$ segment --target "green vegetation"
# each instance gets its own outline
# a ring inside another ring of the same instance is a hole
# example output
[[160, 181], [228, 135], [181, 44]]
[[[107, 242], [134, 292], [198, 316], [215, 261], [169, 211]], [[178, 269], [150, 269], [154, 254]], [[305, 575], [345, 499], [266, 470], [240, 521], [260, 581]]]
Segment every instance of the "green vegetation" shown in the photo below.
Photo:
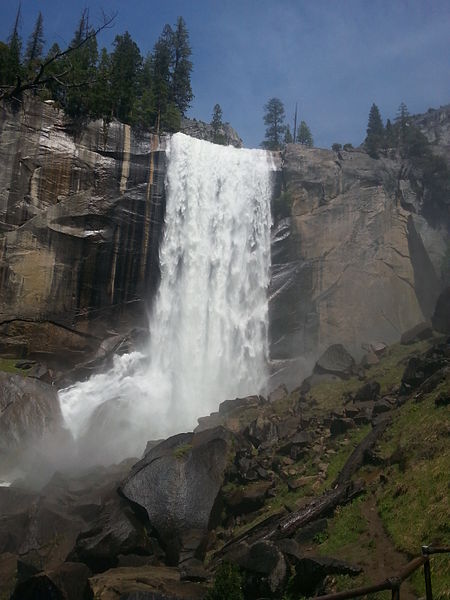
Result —
[[178, 17], [175, 27], [165, 26], [151, 53], [144, 58], [129, 32], [116, 36], [111, 54], [104, 48], [98, 53], [97, 34], [110, 25], [114, 17], [107, 19], [96, 29], [90, 23], [87, 8], [83, 11], [70, 45], [63, 49], [54, 43], [46, 57], [42, 56], [44, 44], [43, 16], [39, 13], [25, 52], [22, 57], [22, 44], [19, 33], [20, 7], [8, 43], [0, 42], [0, 99], [19, 100], [25, 92], [30, 90], [44, 100], [52, 100], [68, 114], [74, 121], [82, 124], [90, 119], [103, 118], [106, 124], [116, 118], [127, 124], [149, 130], [176, 131], [193, 98], [190, 80], [192, 65], [188, 31], [182, 17]]
[[345, 463], [355, 448], [366, 436], [370, 430], [370, 425], [366, 425], [349, 431], [345, 439], [346, 444], [342, 445], [340, 442], [340, 435], [336, 440], [335, 445], [336, 449], [336, 453], [331, 456], [329, 463], [326, 477], [320, 489], [320, 491], [324, 490], [330, 487], [342, 469]]
[[229, 563], [224, 563], [217, 569], [214, 582], [214, 586], [207, 593], [204, 600], [244, 600], [244, 596], [242, 590], [242, 579], [238, 567]]
[[26, 370], [16, 367], [17, 359], [12, 359], [0, 358], [0, 371], [15, 374], [19, 374], [24, 376], [28, 375], [27, 374]]
[[264, 122], [266, 126], [265, 140], [261, 144], [263, 148], [270, 150], [280, 150], [283, 146], [283, 138], [286, 128], [284, 123], [285, 117], [285, 113], [284, 106], [281, 100], [277, 98], [271, 98], [264, 106], [265, 113], [264, 118]]
[[299, 127], [297, 137], [297, 142], [307, 147], [313, 147], [313, 138], [310, 129], [304, 120], [302, 120]]
[[173, 454], [175, 458], [180, 459], [184, 458], [192, 449], [192, 444], [186, 443], [176, 447], [173, 451]]
[[213, 114], [211, 124], [213, 132], [213, 139], [214, 143], [222, 145], [226, 145], [227, 141], [226, 136], [222, 133], [223, 125], [223, 120], [222, 122], [223, 114], [222, 109], [220, 105], [216, 104], [213, 110]]
[[378, 156], [377, 150], [383, 143], [384, 131], [384, 127], [379, 110], [376, 104], [372, 104], [369, 115], [367, 130], [367, 135], [365, 143], [368, 152], [370, 156], [377, 158]]
[[319, 546], [319, 553], [323, 555], [332, 556], [337, 556], [348, 547], [352, 547], [360, 544], [360, 536], [367, 531], [367, 522], [361, 511], [361, 506], [364, 501], [364, 496], [356, 499], [348, 505], [339, 507], [336, 510], [328, 531], [326, 538]]

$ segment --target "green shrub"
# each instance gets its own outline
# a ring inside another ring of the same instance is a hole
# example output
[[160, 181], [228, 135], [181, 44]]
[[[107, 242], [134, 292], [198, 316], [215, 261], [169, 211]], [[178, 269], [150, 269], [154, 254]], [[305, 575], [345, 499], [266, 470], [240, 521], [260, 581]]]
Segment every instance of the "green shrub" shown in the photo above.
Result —
[[214, 585], [208, 592], [205, 597], [205, 600], [244, 600], [242, 589], [242, 579], [238, 567], [229, 563], [224, 563], [217, 569]]

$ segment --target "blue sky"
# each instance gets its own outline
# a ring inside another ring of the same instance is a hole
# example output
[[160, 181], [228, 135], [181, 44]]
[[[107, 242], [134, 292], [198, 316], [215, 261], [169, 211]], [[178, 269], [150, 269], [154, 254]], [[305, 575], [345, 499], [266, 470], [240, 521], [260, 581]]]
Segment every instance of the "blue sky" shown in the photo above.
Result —
[[[378, 105], [384, 119], [394, 117], [401, 100], [406, 103], [411, 113], [424, 112], [429, 108], [450, 103], [450, 0], [126, 0], [22, 0], [22, 37], [26, 40], [40, 9], [44, 17], [44, 32], [48, 42], [56, 41], [61, 45], [70, 42], [82, 9], [87, 6], [93, 21], [100, 21], [102, 8], [106, 13], [118, 12], [113, 28], [101, 34], [99, 44], [109, 47], [116, 35], [128, 30], [144, 54], [151, 50], [165, 23], [174, 24], [178, 15], [182, 15], [187, 23], [193, 52], [192, 86], [195, 96], [189, 115], [210, 122], [214, 103], [221, 103], [224, 118], [234, 126], [248, 147], [257, 147], [264, 137], [263, 107], [269, 98], [276, 96], [283, 100], [290, 122], [293, 118], [295, 102], [299, 102], [299, 116], [309, 124], [317, 147], [329, 147], [334, 142], [360, 144], [364, 138], [368, 114], [372, 101]], [[4, 40], [10, 33], [17, 6], [16, 0], [0, 0], [0, 38]]]

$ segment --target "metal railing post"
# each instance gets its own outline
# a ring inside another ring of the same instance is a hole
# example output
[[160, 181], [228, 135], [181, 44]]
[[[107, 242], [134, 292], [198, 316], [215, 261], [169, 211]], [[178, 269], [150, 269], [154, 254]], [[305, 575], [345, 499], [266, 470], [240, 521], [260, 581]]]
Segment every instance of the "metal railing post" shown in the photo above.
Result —
[[432, 600], [432, 590], [431, 573], [431, 569], [429, 557], [430, 553], [432, 553], [434, 549], [428, 546], [422, 546], [422, 555], [427, 559], [424, 563], [424, 576], [425, 582], [426, 600]]
[[400, 586], [396, 586], [392, 588], [392, 597], [391, 595], [392, 600], [400, 600]]

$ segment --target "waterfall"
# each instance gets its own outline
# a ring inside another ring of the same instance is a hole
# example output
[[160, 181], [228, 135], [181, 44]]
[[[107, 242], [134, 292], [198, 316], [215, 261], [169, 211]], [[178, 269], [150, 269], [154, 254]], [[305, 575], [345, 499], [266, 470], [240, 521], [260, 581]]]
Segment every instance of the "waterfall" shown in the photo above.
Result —
[[196, 418], [217, 409], [221, 400], [262, 392], [267, 381], [268, 327], [267, 291], [269, 280], [270, 254], [270, 202], [273, 165], [269, 154], [264, 151], [219, 146], [177, 133], [168, 142], [168, 165], [166, 179], [166, 206], [165, 229], [160, 250], [161, 281], [149, 320], [149, 342], [144, 351], [116, 357], [112, 369], [61, 391], [60, 396], [62, 412], [87, 461], [112, 462], [143, 452], [146, 441], [195, 427]]

